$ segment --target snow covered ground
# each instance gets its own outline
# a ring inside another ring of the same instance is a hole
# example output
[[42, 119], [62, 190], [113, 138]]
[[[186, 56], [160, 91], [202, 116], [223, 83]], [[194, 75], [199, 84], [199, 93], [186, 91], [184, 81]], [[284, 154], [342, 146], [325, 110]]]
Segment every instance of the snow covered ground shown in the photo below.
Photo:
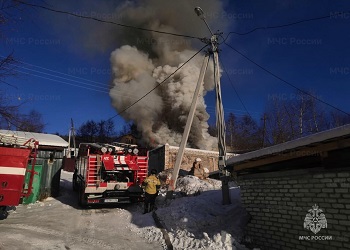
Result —
[[245, 211], [241, 206], [240, 197], [240, 191], [238, 187], [230, 187], [230, 195], [232, 204], [228, 205], [222, 205], [222, 200], [221, 181], [213, 179], [201, 180], [193, 176], [188, 176], [178, 179], [177, 183], [175, 199], [169, 201], [165, 199], [165, 193], [158, 197], [158, 208], [155, 213], [167, 230], [171, 242], [175, 249], [247, 249], [236, 241], [241, 239], [244, 227], [248, 220], [248, 216]]
[[[248, 249], [238, 243], [248, 217], [241, 205], [240, 201], [239, 188], [235, 187], [230, 188], [230, 193], [232, 204], [222, 206], [221, 182], [213, 179], [204, 181], [192, 176], [184, 177], [178, 180], [175, 198], [171, 200], [165, 198], [165, 189], [157, 198], [157, 209], [154, 213], [142, 214], [144, 204], [136, 204], [113, 207], [94, 207], [90, 209], [81, 209], [76, 206], [76, 194], [71, 191], [72, 173], [61, 171], [61, 196], [56, 199], [50, 197], [44, 201], [28, 205], [19, 205], [15, 210], [9, 211], [10, 215], [6, 220], [0, 221], [1, 235], [0, 250], [15, 249], [162, 249], [167, 249], [167, 245], [172, 245], [173, 249]], [[159, 228], [155, 222], [154, 217], [160, 222], [163, 228]]]

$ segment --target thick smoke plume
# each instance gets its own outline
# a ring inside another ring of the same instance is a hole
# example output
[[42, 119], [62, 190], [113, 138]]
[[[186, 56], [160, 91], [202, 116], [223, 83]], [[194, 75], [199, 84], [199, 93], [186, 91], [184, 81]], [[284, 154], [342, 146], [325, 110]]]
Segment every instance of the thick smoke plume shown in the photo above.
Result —
[[[168, 144], [176, 146], [180, 144], [199, 74], [203, 59], [203, 53], [198, 55], [170, 78], [145, 97], [130, 108], [130, 106], [155, 87], [198, 51], [196, 41], [185, 38], [138, 30], [124, 29], [114, 36], [122, 46], [113, 51], [110, 58], [113, 77], [110, 90], [112, 104], [121, 115], [128, 121], [133, 121], [142, 135], [144, 141], [153, 145], [169, 143]], [[122, 17], [123, 23], [145, 28], [201, 37], [208, 37], [209, 33], [204, 23], [194, 13], [194, 7], [199, 6], [211, 13], [219, 13], [223, 11], [220, 2], [214, 1], [166, 1], [150, 0], [152, 1], [128, 2], [115, 11]], [[187, 146], [210, 150], [217, 148], [217, 140], [208, 134], [208, 123], [209, 115], [206, 111], [206, 105], [204, 99], [205, 94], [214, 88], [213, 73], [213, 66], [209, 65], [204, 82], [204, 87], [200, 95]], [[212, 25], [212, 20], [209, 14], [208, 20]], [[222, 23], [220, 23], [220, 29], [224, 28]]]

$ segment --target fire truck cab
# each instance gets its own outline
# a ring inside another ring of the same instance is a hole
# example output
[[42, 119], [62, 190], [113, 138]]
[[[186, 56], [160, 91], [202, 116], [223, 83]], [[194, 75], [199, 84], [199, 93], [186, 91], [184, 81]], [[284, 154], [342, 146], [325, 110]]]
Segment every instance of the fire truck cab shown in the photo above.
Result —
[[145, 198], [141, 186], [142, 181], [146, 178], [148, 165], [148, 152], [143, 153], [138, 150], [137, 145], [115, 143], [111, 144], [95, 143], [80, 143], [79, 150], [75, 165], [75, 170], [73, 176], [73, 190], [78, 191], [78, 202], [80, 206], [96, 204], [131, 203], [141, 201]]

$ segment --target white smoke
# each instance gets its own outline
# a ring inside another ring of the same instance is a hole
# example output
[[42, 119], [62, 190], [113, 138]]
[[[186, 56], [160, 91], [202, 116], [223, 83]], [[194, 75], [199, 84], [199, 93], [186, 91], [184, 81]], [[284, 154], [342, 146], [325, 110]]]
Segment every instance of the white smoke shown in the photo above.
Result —
[[[113, 107], [128, 121], [133, 121], [142, 135], [144, 141], [153, 144], [168, 144], [178, 146], [181, 141], [182, 135], [186, 122], [204, 56], [200, 54], [178, 71], [169, 79], [158, 87], [154, 88], [175, 71], [186, 61], [199, 50], [194, 48], [195, 44], [186, 38], [136, 30], [132, 32], [128, 31], [117, 35], [123, 40], [124, 45], [112, 52], [110, 59], [113, 77], [110, 92]], [[204, 10], [220, 13], [223, 9], [219, 1], [165, 1], [151, 0], [138, 3], [128, 2], [117, 10], [129, 24], [150, 29], [202, 37], [208, 35], [205, 25], [195, 14], [193, 10], [198, 3]], [[213, 75], [213, 66], [209, 65], [204, 82], [204, 86], [199, 98], [187, 146], [211, 150], [217, 147], [216, 138], [210, 136], [208, 132], [208, 123], [209, 115], [206, 111], [206, 105], [204, 99], [205, 94], [214, 88]], [[138, 101], [142, 97], [149, 92], [147, 96]]]

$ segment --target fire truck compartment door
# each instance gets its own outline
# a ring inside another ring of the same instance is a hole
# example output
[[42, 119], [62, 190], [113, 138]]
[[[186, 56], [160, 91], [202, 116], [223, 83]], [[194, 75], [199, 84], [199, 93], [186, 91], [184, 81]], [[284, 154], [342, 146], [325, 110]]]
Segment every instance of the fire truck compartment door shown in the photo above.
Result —
[[112, 155], [109, 155], [105, 154], [107, 155], [102, 155], [102, 159], [104, 166], [107, 171], [109, 170], [113, 170], [114, 168], [114, 159]]
[[[0, 205], [11, 206], [17, 206], [19, 203], [22, 194], [22, 190], [24, 181], [25, 168], [22, 174], [0, 174]], [[0, 168], [0, 172], [3, 172], [5, 171], [2, 171]], [[6, 168], [9, 169], [11, 168]]]
[[0, 148], [0, 205], [10, 206], [14, 206], [18, 205], [21, 197], [24, 182], [24, 178], [29, 157], [30, 153], [30, 149], [8, 148]]
[[135, 170], [133, 171], [139, 170], [139, 166], [137, 165], [135, 157], [133, 157], [129, 155], [125, 156], [120, 155], [116, 156], [115, 155], [114, 161], [115, 167], [118, 168], [127, 166], [130, 170]]

